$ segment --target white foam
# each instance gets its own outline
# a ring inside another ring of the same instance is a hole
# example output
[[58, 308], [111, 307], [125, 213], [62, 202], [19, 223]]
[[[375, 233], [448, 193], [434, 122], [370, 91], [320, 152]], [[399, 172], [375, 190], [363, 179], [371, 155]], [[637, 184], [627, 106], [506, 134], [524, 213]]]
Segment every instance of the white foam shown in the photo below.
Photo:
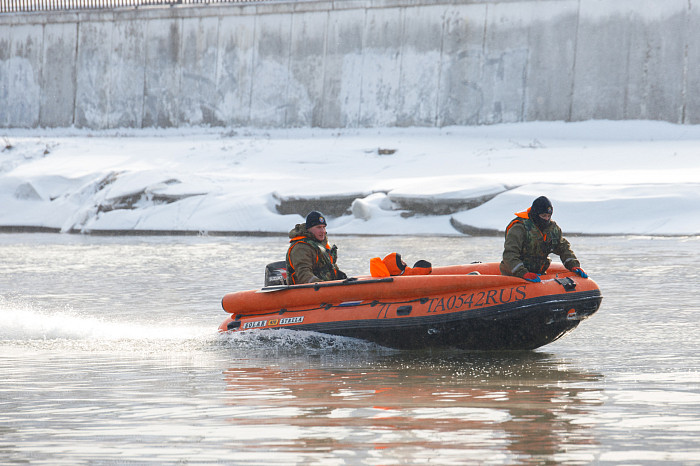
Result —
[[160, 325], [148, 324], [136, 322], [115, 321], [107, 317], [86, 316], [69, 309], [54, 311], [44, 310], [29, 303], [15, 302], [4, 300], [0, 302], [0, 319], [4, 323], [0, 328], [0, 340], [53, 340], [58, 339], [81, 340], [178, 340], [199, 338], [212, 334], [211, 327], [179, 326], [170, 325], [166, 328]]

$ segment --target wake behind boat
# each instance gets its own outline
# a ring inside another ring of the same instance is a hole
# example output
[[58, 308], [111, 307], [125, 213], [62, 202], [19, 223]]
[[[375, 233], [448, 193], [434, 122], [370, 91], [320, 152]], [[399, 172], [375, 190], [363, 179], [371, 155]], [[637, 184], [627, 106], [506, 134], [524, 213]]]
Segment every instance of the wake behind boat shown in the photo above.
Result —
[[476, 263], [467, 265], [434, 267], [430, 275], [396, 276], [382, 278], [364, 277], [299, 285], [271, 285], [259, 289], [226, 294], [222, 300], [222, 308], [231, 314], [218, 328], [223, 332], [282, 329], [303, 330], [362, 339], [387, 347], [401, 349], [444, 348], [449, 347], [471, 350], [530, 350], [551, 343], [577, 327], [579, 323], [597, 311], [603, 298], [594, 280], [582, 278], [559, 265], [552, 265], [540, 283], [532, 283], [519, 278], [501, 275], [497, 263]]

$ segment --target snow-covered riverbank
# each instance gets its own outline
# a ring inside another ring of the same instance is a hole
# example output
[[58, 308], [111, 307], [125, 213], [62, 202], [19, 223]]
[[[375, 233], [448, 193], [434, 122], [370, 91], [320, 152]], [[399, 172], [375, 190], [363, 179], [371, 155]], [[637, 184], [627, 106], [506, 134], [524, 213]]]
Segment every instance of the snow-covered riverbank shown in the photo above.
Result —
[[700, 235], [700, 127], [643, 121], [592, 121], [577, 123], [553, 122], [471, 127], [334, 130], [312, 129], [283, 130], [231, 129], [127, 130], [102, 132], [75, 130], [3, 130], [0, 134], [0, 229], [42, 229], [69, 232], [285, 233], [311, 209], [322, 210], [329, 219], [329, 232], [336, 234], [454, 235], [501, 232], [516, 211], [525, 210], [538, 195], [547, 195], [554, 203], [554, 218], [567, 234]]

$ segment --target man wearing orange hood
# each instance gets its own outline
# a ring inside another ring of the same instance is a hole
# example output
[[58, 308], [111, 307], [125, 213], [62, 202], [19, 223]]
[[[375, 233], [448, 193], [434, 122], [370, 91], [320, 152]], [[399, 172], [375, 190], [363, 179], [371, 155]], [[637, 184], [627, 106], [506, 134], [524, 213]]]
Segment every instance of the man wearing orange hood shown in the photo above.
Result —
[[378, 257], [370, 259], [370, 272], [373, 277], [383, 277], [403, 275], [429, 275], [432, 271], [432, 266], [430, 262], [423, 260], [417, 261], [411, 269], [402, 259], [400, 254], [396, 253], [392, 253], [381, 259]]

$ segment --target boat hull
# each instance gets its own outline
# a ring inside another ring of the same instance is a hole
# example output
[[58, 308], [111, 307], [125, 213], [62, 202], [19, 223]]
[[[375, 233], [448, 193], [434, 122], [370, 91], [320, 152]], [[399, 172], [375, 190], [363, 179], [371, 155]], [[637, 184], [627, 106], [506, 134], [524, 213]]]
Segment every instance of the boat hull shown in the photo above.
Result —
[[581, 278], [561, 267], [553, 266], [541, 283], [532, 283], [516, 278], [497, 275], [497, 264], [476, 264], [436, 268], [430, 276], [392, 277], [378, 280], [366, 277], [350, 282], [327, 282], [322, 284], [285, 287], [270, 287], [259, 290], [227, 294], [222, 301], [223, 308], [232, 315], [219, 326], [220, 331], [236, 332], [264, 329], [288, 328], [363, 339], [391, 348], [412, 349], [453, 347], [470, 350], [529, 350], [551, 343], [576, 328], [580, 322], [596, 312], [603, 298], [594, 280]]

